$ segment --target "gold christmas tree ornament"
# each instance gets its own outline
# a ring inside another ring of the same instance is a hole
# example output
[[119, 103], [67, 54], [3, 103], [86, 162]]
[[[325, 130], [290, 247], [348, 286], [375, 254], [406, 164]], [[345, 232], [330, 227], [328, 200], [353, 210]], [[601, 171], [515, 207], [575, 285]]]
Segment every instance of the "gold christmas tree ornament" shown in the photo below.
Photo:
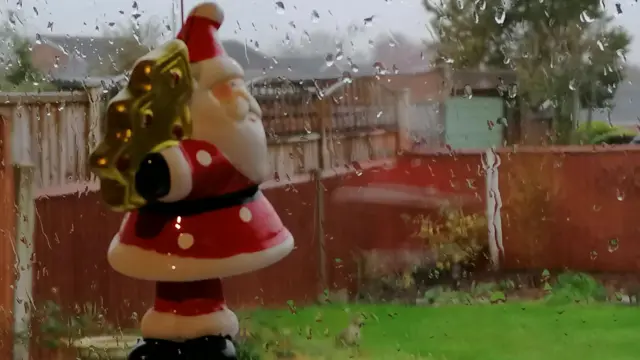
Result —
[[121, 91], [109, 102], [106, 113], [106, 133], [104, 138], [92, 153], [90, 159], [91, 170], [98, 176], [101, 182], [100, 190], [104, 200], [114, 211], [129, 211], [145, 205], [145, 201], [137, 192], [135, 186], [135, 174], [140, 164], [146, 155], [172, 145], [191, 135], [192, 125], [188, 106], [193, 89], [193, 84], [187, 47], [181, 40], [172, 40], [141, 58], [135, 64], [126, 88]]

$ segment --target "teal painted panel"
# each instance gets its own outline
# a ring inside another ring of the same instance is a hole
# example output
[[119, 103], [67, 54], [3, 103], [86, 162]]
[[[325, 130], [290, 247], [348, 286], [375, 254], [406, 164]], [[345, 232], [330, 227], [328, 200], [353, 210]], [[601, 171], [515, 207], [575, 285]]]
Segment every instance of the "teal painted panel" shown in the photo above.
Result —
[[[449, 98], [445, 103], [446, 112], [445, 115], [445, 135], [446, 143], [455, 149], [485, 149], [494, 146], [498, 147], [502, 146], [504, 126], [496, 121], [504, 116], [503, 100], [501, 98], [485, 97], [473, 97], [472, 99], [460, 97]], [[494, 122], [493, 128], [489, 129], [488, 121]]]

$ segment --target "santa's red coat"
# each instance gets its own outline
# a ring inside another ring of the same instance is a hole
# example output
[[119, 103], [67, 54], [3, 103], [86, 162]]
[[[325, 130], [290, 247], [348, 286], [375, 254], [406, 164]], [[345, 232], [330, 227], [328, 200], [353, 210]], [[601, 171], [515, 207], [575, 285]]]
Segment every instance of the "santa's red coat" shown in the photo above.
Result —
[[[183, 216], [171, 214], [137, 211], [132, 212], [120, 232], [120, 243], [163, 254], [170, 254], [177, 257], [203, 259], [222, 259], [241, 254], [258, 252], [278, 245], [291, 236], [267, 198], [259, 190], [242, 204], [206, 212]], [[192, 171], [192, 190], [186, 200], [214, 198], [258, 186], [238, 171], [214, 145], [205, 141], [191, 140], [182, 140], [180, 147]]]

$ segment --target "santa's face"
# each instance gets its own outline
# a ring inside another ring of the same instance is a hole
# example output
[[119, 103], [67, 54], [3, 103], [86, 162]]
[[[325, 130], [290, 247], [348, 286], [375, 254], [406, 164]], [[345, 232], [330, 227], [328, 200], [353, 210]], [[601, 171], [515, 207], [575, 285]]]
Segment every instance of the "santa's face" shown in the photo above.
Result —
[[212, 83], [196, 72], [196, 83], [190, 109], [193, 121], [193, 139], [209, 141], [214, 144], [241, 173], [254, 182], [260, 183], [268, 179], [269, 173], [268, 151], [265, 133], [261, 118], [262, 113], [256, 100], [249, 92], [243, 79], [235, 77], [216, 81]]

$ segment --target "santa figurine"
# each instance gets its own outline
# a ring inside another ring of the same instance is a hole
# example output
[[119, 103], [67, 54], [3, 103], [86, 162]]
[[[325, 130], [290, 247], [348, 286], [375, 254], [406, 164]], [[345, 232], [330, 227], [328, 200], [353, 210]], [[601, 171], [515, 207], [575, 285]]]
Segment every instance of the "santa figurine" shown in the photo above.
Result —
[[145, 201], [145, 205], [126, 214], [119, 231], [111, 242], [108, 252], [108, 262], [116, 271], [129, 277], [156, 282], [156, 293], [154, 305], [144, 316], [141, 322], [142, 341], [130, 354], [129, 360], [236, 359], [233, 339], [239, 330], [236, 315], [226, 307], [220, 279], [261, 269], [280, 260], [292, 251], [294, 242], [291, 234], [284, 226], [275, 210], [258, 187], [270, 175], [266, 139], [259, 106], [246, 87], [242, 67], [227, 54], [217, 38], [217, 32], [223, 22], [223, 12], [216, 3], [204, 3], [195, 7], [188, 16], [177, 38], [187, 46], [194, 85], [189, 107], [192, 121], [192, 132], [172, 145], [146, 154], [135, 172], [135, 190]]

